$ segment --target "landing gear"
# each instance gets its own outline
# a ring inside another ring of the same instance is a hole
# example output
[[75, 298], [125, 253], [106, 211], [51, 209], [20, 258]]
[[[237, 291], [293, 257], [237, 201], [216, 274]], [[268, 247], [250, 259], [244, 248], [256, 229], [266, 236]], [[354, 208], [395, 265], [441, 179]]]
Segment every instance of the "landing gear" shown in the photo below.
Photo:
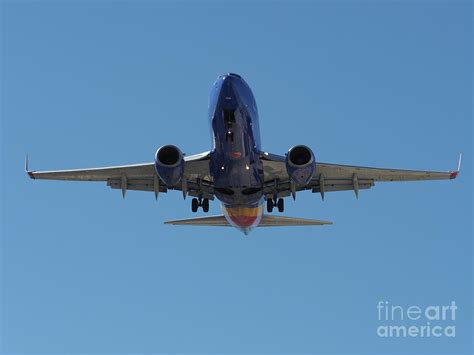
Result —
[[267, 212], [270, 213], [273, 211], [274, 204], [272, 199], [267, 199]]
[[193, 198], [191, 202], [192, 202], [191, 204], [191, 208], [193, 213], [197, 212], [199, 205], [198, 199], [197, 198]]
[[284, 201], [281, 197], [280, 199], [267, 199], [267, 212], [270, 213], [272, 212], [274, 207], [277, 207], [280, 213], [284, 211]]
[[202, 202], [201, 207], [202, 205], [203, 212], [207, 213], [209, 210], [209, 201], [208, 199], [204, 199]]
[[284, 201], [281, 197], [279, 200], [278, 198], [277, 204], [278, 210], [281, 214], [284, 210]]
[[207, 213], [209, 210], [209, 201], [206, 197], [205, 199], [199, 198], [193, 198], [191, 202], [191, 209], [193, 213], [197, 212], [198, 208], [202, 206], [203, 212]]

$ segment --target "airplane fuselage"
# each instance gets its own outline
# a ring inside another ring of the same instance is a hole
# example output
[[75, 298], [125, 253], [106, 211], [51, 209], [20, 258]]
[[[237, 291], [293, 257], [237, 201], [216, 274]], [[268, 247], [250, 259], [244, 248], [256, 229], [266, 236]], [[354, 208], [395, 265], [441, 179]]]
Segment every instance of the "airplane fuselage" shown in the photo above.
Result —
[[213, 178], [215, 195], [222, 203], [222, 210], [230, 224], [246, 232], [259, 224], [263, 214], [263, 166], [260, 160], [260, 133], [257, 108], [254, 96], [249, 86], [239, 75], [230, 73], [219, 77], [212, 87], [209, 104], [209, 116], [213, 139], [213, 148], [211, 153], [210, 170]]

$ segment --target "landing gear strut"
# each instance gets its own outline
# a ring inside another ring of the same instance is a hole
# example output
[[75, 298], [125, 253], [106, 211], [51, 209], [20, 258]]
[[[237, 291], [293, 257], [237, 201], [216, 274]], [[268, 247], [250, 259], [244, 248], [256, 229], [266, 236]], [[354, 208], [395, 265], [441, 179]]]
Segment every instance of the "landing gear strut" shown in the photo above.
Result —
[[209, 210], [209, 201], [207, 198], [201, 199], [203, 198], [193, 198], [191, 202], [191, 209], [193, 213], [197, 212], [198, 208], [201, 207], [202, 207], [203, 212], [207, 213]]
[[281, 198], [277, 199], [273, 199], [269, 198], [268, 200], [267, 198], [267, 212], [270, 213], [272, 212], [274, 207], [277, 207], [280, 213], [284, 211], [284, 200]]

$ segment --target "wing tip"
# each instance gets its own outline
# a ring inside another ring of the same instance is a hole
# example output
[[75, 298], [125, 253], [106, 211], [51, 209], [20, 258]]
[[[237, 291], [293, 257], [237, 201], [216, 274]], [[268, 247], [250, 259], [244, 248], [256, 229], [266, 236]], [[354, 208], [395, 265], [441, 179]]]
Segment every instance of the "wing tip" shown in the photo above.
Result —
[[462, 158], [462, 153], [460, 153], [457, 168], [458, 169], [454, 171], [450, 171], [450, 179], [456, 179], [459, 173], [461, 168]]
[[33, 171], [30, 171], [29, 168], [29, 163], [28, 154], [26, 154], [25, 159], [25, 171], [27, 174], [31, 179], [35, 179], [35, 177]]

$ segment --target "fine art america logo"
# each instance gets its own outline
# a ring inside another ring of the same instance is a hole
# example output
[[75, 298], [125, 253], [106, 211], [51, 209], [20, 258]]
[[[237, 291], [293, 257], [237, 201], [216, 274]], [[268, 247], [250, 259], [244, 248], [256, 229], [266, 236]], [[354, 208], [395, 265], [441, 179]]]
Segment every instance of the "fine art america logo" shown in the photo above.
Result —
[[378, 301], [377, 308], [378, 320], [380, 324], [377, 328], [377, 335], [384, 338], [413, 337], [423, 338], [430, 337], [455, 337], [456, 330], [455, 323], [457, 307], [455, 301], [451, 301], [451, 303], [446, 305], [429, 305], [425, 306], [417, 305], [404, 306], [391, 304], [387, 301]]

